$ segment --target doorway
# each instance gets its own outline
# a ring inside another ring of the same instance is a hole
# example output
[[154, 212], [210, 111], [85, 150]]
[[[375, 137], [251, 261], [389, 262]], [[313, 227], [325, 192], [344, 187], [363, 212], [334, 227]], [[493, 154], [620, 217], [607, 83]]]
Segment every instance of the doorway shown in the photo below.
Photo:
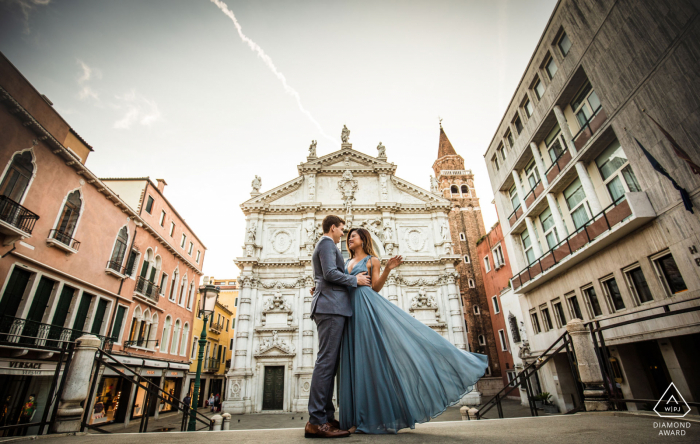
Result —
[[263, 399], [263, 410], [283, 410], [284, 390], [284, 366], [266, 366], [264, 376]]

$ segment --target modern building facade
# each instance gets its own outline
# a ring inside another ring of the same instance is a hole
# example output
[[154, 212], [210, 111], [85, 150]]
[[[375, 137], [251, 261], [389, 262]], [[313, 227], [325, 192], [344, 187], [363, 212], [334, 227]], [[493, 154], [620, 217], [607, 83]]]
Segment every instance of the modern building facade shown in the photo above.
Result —
[[[512, 288], [520, 298], [532, 356], [537, 356], [565, 332], [565, 324], [573, 318], [604, 324], [697, 305], [700, 294], [700, 224], [698, 217], [700, 178], [690, 163], [700, 164], [700, 96], [698, 87], [700, 62], [700, 24], [697, 2], [687, 1], [668, 2], [561, 1], [557, 4], [485, 156], [513, 275]], [[687, 401], [699, 399], [697, 342], [700, 338], [700, 320], [696, 312], [632, 324], [605, 331], [605, 343], [611, 355], [611, 367], [616, 371], [615, 384], [606, 390], [619, 390], [625, 398], [658, 399], [672, 381]], [[538, 373], [542, 390], [550, 392], [562, 412], [571, 409], [575, 390], [566, 356], [556, 356]], [[640, 144], [659, 162], [695, 204], [695, 214], [688, 211], [670, 180], [658, 173], [640, 148]], [[686, 151], [688, 159], [683, 160], [651, 118], [655, 119]], [[628, 410], [644, 408], [641, 404], [627, 403]]]

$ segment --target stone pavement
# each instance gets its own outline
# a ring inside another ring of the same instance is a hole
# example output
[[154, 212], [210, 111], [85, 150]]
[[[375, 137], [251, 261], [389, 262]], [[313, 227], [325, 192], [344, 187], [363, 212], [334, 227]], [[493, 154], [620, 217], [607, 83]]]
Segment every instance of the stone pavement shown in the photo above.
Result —
[[[471, 442], [483, 444], [510, 442], [541, 444], [559, 444], [564, 441], [570, 444], [606, 441], [618, 444], [700, 442], [700, 425], [697, 421], [684, 423], [690, 425], [682, 436], [659, 436], [659, 427], [654, 425], [662, 422], [659, 417], [606, 413], [608, 412], [550, 416], [535, 418], [515, 418], [499, 420], [463, 421], [439, 421], [416, 425], [416, 430], [403, 430], [397, 435], [353, 435], [340, 443], [366, 443], [370, 442], [407, 444], [428, 442], [435, 443], [458, 443]], [[258, 430], [239, 430], [215, 432], [181, 433], [170, 433], [167, 438], [169, 444], [192, 444], [198, 442], [211, 444], [235, 442], [239, 444], [276, 442], [285, 444], [308, 443], [304, 436], [301, 421], [293, 428], [285, 428]], [[124, 434], [66, 436], [48, 436], [40, 438], [42, 444], [113, 444], [136, 440], [141, 444], [162, 443], [164, 438], [161, 434], [150, 433], [138, 435]]]

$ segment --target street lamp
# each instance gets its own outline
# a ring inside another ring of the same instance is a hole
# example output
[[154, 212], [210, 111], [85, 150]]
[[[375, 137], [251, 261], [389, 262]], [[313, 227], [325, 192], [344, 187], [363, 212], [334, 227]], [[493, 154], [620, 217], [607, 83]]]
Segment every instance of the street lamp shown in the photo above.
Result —
[[199, 341], [198, 360], [196, 376], [194, 387], [194, 392], [191, 398], [192, 410], [189, 418], [188, 431], [196, 431], [196, 417], [200, 384], [200, 380], [204, 350], [207, 335], [206, 331], [207, 327], [208, 317], [213, 314], [218, 297], [220, 288], [213, 285], [208, 284], [199, 288], [200, 297], [198, 306], [199, 312], [203, 317], [203, 327]]

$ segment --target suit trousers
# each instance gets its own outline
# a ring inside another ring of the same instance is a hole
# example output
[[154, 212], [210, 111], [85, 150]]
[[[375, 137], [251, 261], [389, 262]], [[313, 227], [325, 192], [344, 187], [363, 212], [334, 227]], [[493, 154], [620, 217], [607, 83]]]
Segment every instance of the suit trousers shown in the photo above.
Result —
[[336, 375], [339, 361], [341, 341], [346, 320], [345, 316], [328, 314], [315, 314], [314, 318], [317, 328], [319, 343], [319, 348], [313, 372], [311, 383], [308, 408], [310, 417], [309, 422], [316, 425], [322, 425], [335, 418], [335, 408], [333, 404], [333, 395]]

